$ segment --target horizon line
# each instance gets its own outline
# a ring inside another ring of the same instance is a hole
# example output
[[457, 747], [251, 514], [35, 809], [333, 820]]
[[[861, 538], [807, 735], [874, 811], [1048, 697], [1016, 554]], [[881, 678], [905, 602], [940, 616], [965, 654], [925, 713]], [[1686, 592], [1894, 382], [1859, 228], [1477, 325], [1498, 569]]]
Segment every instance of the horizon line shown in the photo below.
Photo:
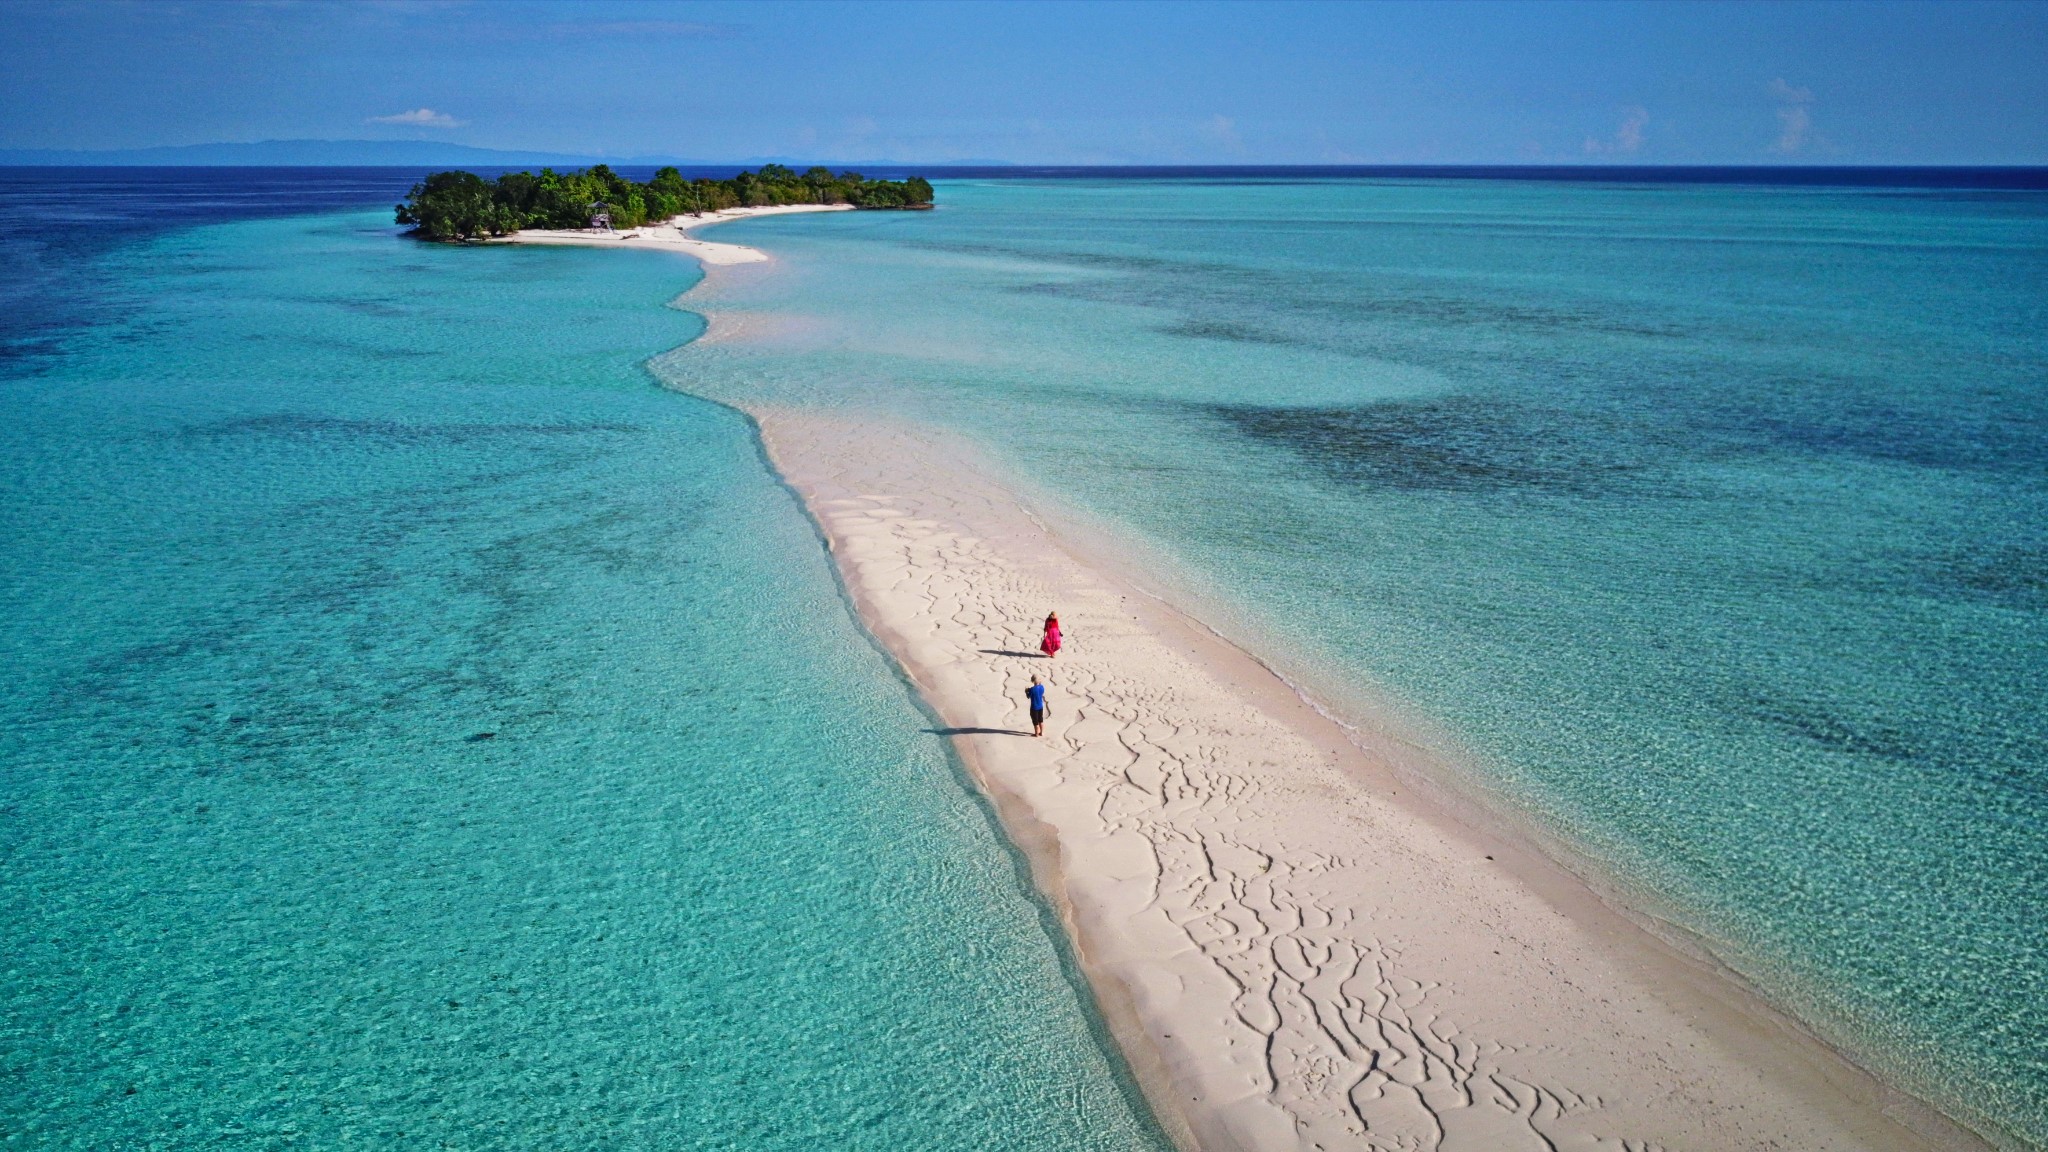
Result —
[[[1452, 161], [1448, 162], [1383, 162], [1083, 163], [981, 160], [928, 162], [891, 159], [805, 159], [771, 158], [727, 161], [638, 157], [562, 156], [545, 160], [476, 166], [489, 169], [511, 169], [558, 165], [757, 169], [764, 166], [850, 168], [862, 165], [942, 171], [1020, 170], [1027, 171], [1138, 171], [1155, 172], [1304, 171], [1343, 172], [1409, 170], [1446, 171], [1650, 171], [1683, 170], [1720, 171], [1973, 171], [2048, 172], [2048, 163], [1934, 163], [1868, 162], [1864, 163], [1708, 162], [1613, 163]], [[14, 162], [6, 157], [9, 151], [48, 153], [57, 149], [0, 150], [0, 167], [63, 169], [131, 168], [146, 169], [367, 169], [396, 170], [420, 167], [420, 163], [212, 163], [158, 164], [129, 162], [84, 164]]]

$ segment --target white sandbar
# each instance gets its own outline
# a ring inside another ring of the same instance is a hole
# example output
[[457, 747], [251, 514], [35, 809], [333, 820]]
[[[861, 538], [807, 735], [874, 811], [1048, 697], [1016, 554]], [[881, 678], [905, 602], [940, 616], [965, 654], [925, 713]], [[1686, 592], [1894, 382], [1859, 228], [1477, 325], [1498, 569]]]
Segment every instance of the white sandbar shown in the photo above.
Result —
[[612, 248], [648, 248], [683, 252], [708, 265], [732, 265], [768, 261], [768, 254], [752, 247], [699, 240], [689, 234], [695, 229], [754, 216], [853, 210], [851, 205], [835, 205], [795, 205], [733, 208], [709, 213], [681, 215], [665, 221], [616, 232], [585, 230], [524, 230], [494, 239], [493, 243], [590, 246]]
[[[1336, 1149], [1454, 1152], [1720, 1150], [1984, 1150], [1988, 1145], [1914, 1099], [1889, 1089], [1719, 971], [1641, 929], [1538, 850], [1482, 828], [1315, 707], [1266, 666], [1128, 578], [1121, 559], [1004, 486], [971, 445], [905, 419], [748, 405], [771, 461], [819, 525], [857, 612], [933, 709], [1066, 926], [1100, 1008], [1163, 1127], [1188, 1152]], [[580, 233], [520, 233], [515, 241], [679, 248], [715, 265], [766, 260], [757, 250], [688, 239], [685, 227], [808, 207], [736, 210], [614, 241]], [[1052, 712], [1045, 739], [1032, 739], [1021, 693], [1034, 673], [1048, 680]], [[1040, 623], [1050, 609], [1065, 623], [1067, 646], [1055, 661], [1036, 655]], [[714, 315], [709, 340], [749, 337]]]
[[[819, 523], [859, 613], [935, 710], [1064, 920], [1105, 1015], [1170, 1136], [1189, 1149], [1432, 1149], [1507, 1152], [1522, 1149], [1919, 1149], [1982, 1147], [1975, 1139], [1877, 1082], [1721, 976], [1654, 940], [1536, 854], [1476, 831], [1416, 791], [1262, 665], [1086, 555], [1000, 485], [970, 448], [939, 433], [893, 420], [781, 409], [753, 410], [773, 462]], [[1034, 672], [1050, 682], [1047, 738], [1031, 739], [1021, 694]], [[1056, 661], [1035, 656], [1042, 618], [1057, 609], [1068, 639]]]

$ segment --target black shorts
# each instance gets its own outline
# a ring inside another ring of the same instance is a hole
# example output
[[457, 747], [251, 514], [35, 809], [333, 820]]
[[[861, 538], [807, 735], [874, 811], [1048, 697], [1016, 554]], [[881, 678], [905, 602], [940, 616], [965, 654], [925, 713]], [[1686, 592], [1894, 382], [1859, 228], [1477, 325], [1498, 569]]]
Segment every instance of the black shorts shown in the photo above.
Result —
[[1042, 709], [1036, 708], [1031, 708], [1030, 713], [1031, 721], [1034, 726], [1042, 725], [1045, 718], [1045, 713]]

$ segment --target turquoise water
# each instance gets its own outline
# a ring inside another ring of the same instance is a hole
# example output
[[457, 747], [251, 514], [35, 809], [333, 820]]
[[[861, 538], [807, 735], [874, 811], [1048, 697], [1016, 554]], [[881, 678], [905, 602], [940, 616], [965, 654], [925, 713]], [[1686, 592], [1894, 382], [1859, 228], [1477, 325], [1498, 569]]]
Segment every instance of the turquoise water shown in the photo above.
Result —
[[397, 238], [380, 212], [224, 222], [127, 236], [111, 249], [38, 249], [37, 279], [8, 285], [31, 304], [33, 330], [0, 365], [0, 651], [9, 679], [0, 701], [0, 1146], [26, 1148], [1163, 1149], [1106, 1047], [1023, 875], [910, 696], [851, 621], [813, 534], [730, 411], [658, 388], [639, 363], [696, 335], [699, 319], [663, 305], [698, 277], [693, 263], [651, 254], [426, 247]]
[[678, 386], [718, 397], [910, 412], [973, 436], [1020, 479], [1171, 558], [1191, 592], [1227, 606], [1228, 624], [1340, 705], [1391, 701], [1495, 796], [1869, 1064], [1961, 1116], [2025, 1144], [2048, 1142], [2048, 496], [2048, 193], [1430, 182], [1078, 181], [948, 183], [933, 214], [777, 218], [722, 227], [718, 238], [773, 248], [779, 269], [721, 278], [691, 301], [736, 324], [734, 337], [684, 349], [657, 364]]

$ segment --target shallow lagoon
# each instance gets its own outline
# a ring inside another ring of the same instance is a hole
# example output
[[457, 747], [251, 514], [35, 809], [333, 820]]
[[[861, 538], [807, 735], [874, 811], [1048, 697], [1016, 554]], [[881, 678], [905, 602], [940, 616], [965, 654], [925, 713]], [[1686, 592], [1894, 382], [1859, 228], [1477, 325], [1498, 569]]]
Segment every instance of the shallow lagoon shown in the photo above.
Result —
[[47, 253], [40, 270], [95, 295], [43, 313], [0, 384], [6, 529], [0, 551], [0, 648], [12, 676], [0, 704], [0, 929], [6, 943], [0, 1133], [22, 1147], [1160, 1148], [1062, 960], [1052, 923], [914, 700], [851, 621], [813, 533], [733, 413], [656, 387], [639, 362], [696, 335], [701, 322], [664, 304], [699, 276], [693, 263], [656, 254], [430, 248], [397, 239], [384, 213], [227, 222], [130, 237], [111, 249]]
[[716, 396], [907, 413], [967, 433], [1028, 487], [1138, 546], [1217, 622], [1356, 715], [1392, 710], [1514, 816], [1565, 842], [1605, 880], [1697, 934], [1717, 955], [1863, 1058], [1957, 1111], [2048, 1143], [2048, 702], [2039, 687], [2048, 668], [2048, 350], [2039, 321], [2048, 292], [2048, 193], [1220, 178], [946, 183], [935, 213], [752, 221], [721, 227], [717, 238], [771, 247], [784, 261], [771, 276], [730, 276], [692, 297], [732, 332], [656, 362], [678, 386]]

